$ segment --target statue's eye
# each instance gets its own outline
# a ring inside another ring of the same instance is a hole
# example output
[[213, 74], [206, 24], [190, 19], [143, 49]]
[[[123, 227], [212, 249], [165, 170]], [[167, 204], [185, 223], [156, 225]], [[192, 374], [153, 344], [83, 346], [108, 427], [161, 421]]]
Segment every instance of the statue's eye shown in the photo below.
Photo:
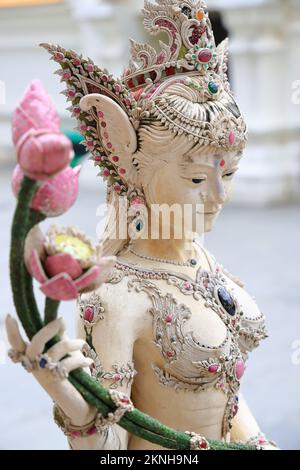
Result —
[[233, 171], [228, 173], [227, 173], [223, 175], [223, 178], [231, 178], [235, 173], [235, 171]]
[[190, 8], [187, 6], [183, 6], [181, 9], [182, 13], [190, 19], [192, 18], [192, 12], [191, 8]]
[[205, 181], [205, 179], [195, 178], [191, 180], [193, 181], [192, 182], [196, 184], [200, 184]]

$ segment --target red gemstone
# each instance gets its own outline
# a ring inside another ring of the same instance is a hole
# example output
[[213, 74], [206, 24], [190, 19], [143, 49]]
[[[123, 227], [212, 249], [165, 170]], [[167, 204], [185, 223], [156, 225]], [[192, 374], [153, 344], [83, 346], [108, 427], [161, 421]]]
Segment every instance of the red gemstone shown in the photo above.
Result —
[[119, 169], [119, 174], [122, 175], [126, 174], [126, 169], [122, 168]]
[[122, 403], [129, 404], [130, 402], [130, 400], [126, 397], [124, 398], [122, 398], [121, 401]]
[[127, 83], [127, 85], [130, 89], [135, 88], [135, 83], [134, 85], [133, 79], [130, 79]]
[[118, 162], [119, 161], [119, 157], [117, 156], [113, 156], [112, 159], [113, 162]]
[[94, 318], [94, 309], [91, 307], [87, 307], [84, 312], [84, 320], [90, 322], [92, 322]]
[[172, 351], [167, 351], [166, 353], [167, 357], [171, 358], [172, 356], [173, 358], [173, 354], [174, 355]]
[[168, 69], [167, 67], [165, 71], [167, 76], [170, 76], [175, 74], [176, 72], [176, 68], [174, 67], [169, 67]]
[[112, 148], [112, 145], [109, 141], [107, 144], [107, 148], [110, 149]]
[[216, 373], [218, 371], [219, 367], [219, 365], [215, 364], [214, 364], [210, 366], [209, 365], [208, 372], [212, 373]]
[[81, 62], [80, 59], [76, 58], [72, 60], [73, 64], [73, 65], [78, 66], [82, 63]]
[[107, 125], [106, 122], [102, 121], [101, 123], [101, 127], [106, 128]]
[[103, 171], [102, 175], [105, 177], [106, 177], [110, 176], [110, 172], [106, 167]]
[[233, 408], [232, 413], [234, 418], [235, 415], [236, 417], [236, 413], [237, 414], [239, 409], [238, 405], [234, 405]]
[[198, 60], [203, 63], [208, 63], [212, 58], [212, 54], [211, 50], [206, 48], [206, 49], [201, 50], [198, 54]]
[[220, 161], [220, 166], [223, 167], [225, 166], [225, 161], [223, 158], [221, 162]]
[[139, 85], [143, 85], [145, 82], [145, 76], [143, 75], [139, 75], [138, 77], [137, 75], [137, 80]]
[[104, 117], [104, 113], [100, 111], [98, 113], [98, 117], [103, 118]]
[[204, 449], [208, 448], [207, 447], [207, 441], [203, 439], [202, 439], [200, 443], [199, 444], [199, 448]]
[[120, 193], [121, 191], [121, 187], [117, 182], [116, 185], [115, 183], [113, 187], [115, 191], [115, 192]]

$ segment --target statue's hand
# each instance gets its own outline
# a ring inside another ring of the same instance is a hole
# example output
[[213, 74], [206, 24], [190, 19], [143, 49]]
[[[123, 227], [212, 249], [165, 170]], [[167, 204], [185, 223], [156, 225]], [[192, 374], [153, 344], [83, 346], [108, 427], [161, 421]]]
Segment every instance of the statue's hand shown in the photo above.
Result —
[[80, 339], [71, 340], [64, 335], [62, 340], [53, 346], [44, 354], [45, 347], [48, 342], [57, 335], [62, 336], [65, 329], [64, 323], [62, 319], [58, 319], [50, 323], [39, 331], [32, 339], [31, 343], [26, 343], [21, 336], [17, 320], [9, 315], [6, 318], [6, 328], [9, 341], [11, 348], [8, 354], [13, 362], [20, 362], [27, 371], [32, 373], [39, 383], [70, 419], [72, 423], [77, 426], [81, 426], [91, 421], [97, 415], [97, 410], [86, 403], [82, 396], [67, 379], [70, 372], [79, 368], [87, 368], [93, 363], [92, 359], [84, 357], [81, 351], [86, 342]]

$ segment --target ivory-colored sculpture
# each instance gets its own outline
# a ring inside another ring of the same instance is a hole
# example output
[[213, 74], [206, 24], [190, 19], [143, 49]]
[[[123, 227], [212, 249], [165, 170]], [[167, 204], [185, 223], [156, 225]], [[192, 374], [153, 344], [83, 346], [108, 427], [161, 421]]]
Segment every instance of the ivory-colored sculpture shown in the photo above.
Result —
[[[47, 352], [54, 362], [71, 352], [71, 358], [62, 360], [68, 372], [78, 367], [90, 367], [91, 374], [106, 386], [129, 395], [135, 407], [173, 428], [183, 431], [191, 430], [208, 439], [259, 444], [268, 450], [276, 446], [265, 438], [239, 390], [249, 353], [266, 337], [265, 320], [258, 307], [239, 281], [223, 269], [200, 242], [201, 235], [212, 230], [215, 220], [231, 196], [234, 178], [247, 140], [246, 124], [232, 95], [226, 74], [228, 53], [226, 40], [216, 48], [206, 6], [203, 0], [156, 0], [155, 3], [145, 2], [145, 27], [153, 34], [163, 31], [168, 33], [169, 44], [161, 44], [162, 50], [158, 54], [150, 45], [131, 43], [132, 59], [121, 80], [117, 80], [88, 60], [57, 46], [43, 45], [61, 66], [60, 75], [67, 84], [66, 93], [96, 165], [107, 182], [110, 211], [104, 236], [99, 245], [99, 256], [117, 256], [117, 261], [110, 279], [94, 291], [79, 296], [77, 314], [78, 340], [65, 339]], [[89, 434], [97, 413], [65, 378], [56, 379], [50, 370], [34, 370], [33, 375], [56, 403], [55, 416], [65, 430], [70, 426], [74, 430], [68, 441], [72, 449], [155, 449], [160, 447], [128, 433], [115, 423], [99, 432]], [[62, 320], [58, 320], [43, 330], [37, 340], [40, 347], [63, 328]], [[114, 236], [115, 229], [125, 225], [126, 234]], [[171, 214], [159, 212], [158, 206], [172, 209]], [[188, 210], [192, 220], [184, 219]], [[183, 233], [178, 238], [178, 230], [183, 227]]]

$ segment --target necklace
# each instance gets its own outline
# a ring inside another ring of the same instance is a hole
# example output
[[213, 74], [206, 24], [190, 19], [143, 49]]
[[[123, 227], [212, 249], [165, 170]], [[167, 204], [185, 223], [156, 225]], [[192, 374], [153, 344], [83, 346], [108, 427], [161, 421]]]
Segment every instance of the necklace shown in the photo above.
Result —
[[153, 261], [158, 262], [175, 265], [180, 266], [196, 267], [198, 263], [197, 259], [193, 258], [189, 259], [188, 261], [180, 262], [181, 261], [163, 259], [149, 256], [143, 255], [130, 248], [129, 252], [140, 258]]

